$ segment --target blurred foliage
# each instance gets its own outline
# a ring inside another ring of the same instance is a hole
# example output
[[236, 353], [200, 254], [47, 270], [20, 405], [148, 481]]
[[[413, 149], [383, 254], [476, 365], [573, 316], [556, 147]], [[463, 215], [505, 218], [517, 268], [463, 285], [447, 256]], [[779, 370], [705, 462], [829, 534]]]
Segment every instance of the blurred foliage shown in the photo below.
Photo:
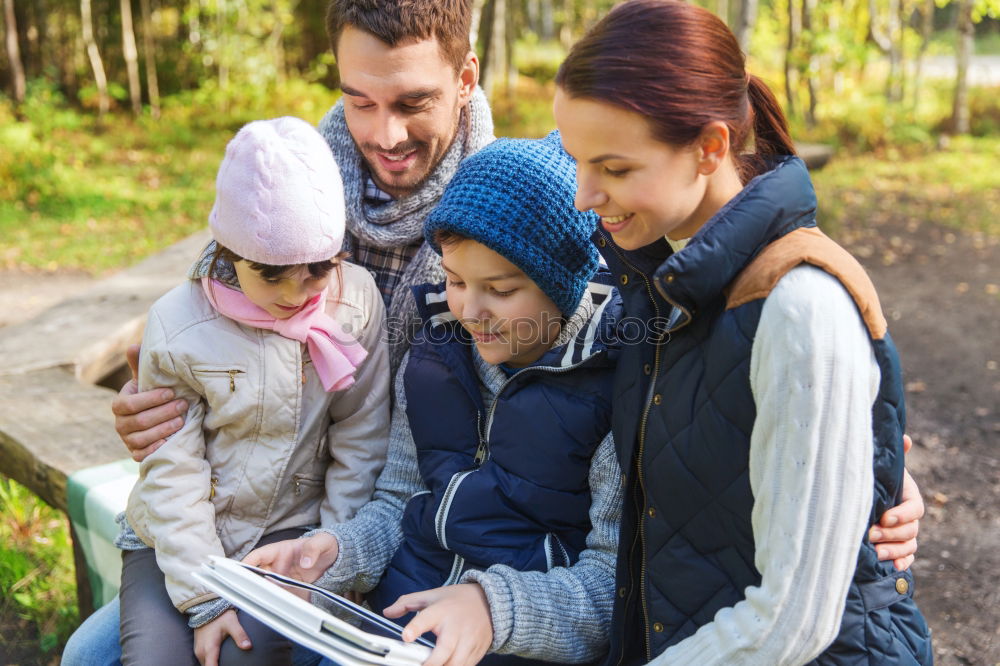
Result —
[[936, 148], [924, 149], [911, 145], [904, 148], [890, 147], [880, 151], [853, 155], [840, 155], [813, 176], [820, 207], [819, 219], [821, 224], [834, 230], [846, 220], [869, 220], [876, 216], [892, 216], [902, 220], [930, 222], [974, 233], [981, 233], [1000, 237], [1000, 171], [997, 167], [997, 156], [1000, 152], [1000, 136], [986, 138], [956, 137]]
[[205, 226], [213, 195], [214, 176], [226, 143], [241, 125], [255, 118], [295, 115], [316, 123], [336, 99], [336, 95], [321, 85], [291, 81], [264, 89], [238, 87], [224, 92], [213, 83], [166, 99], [160, 120], [114, 113], [103, 119], [68, 108], [55, 90], [35, 81], [21, 110], [24, 119], [15, 123], [11, 107], [0, 103], [0, 140], [8, 149], [0, 152], [0, 267], [73, 268], [98, 273], [127, 265]]
[[51, 509], [24, 487], [0, 475], [0, 616], [8, 617], [12, 614], [32, 624], [40, 639], [42, 653], [56, 654], [77, 624], [74, 566], [67, 520], [61, 512]]

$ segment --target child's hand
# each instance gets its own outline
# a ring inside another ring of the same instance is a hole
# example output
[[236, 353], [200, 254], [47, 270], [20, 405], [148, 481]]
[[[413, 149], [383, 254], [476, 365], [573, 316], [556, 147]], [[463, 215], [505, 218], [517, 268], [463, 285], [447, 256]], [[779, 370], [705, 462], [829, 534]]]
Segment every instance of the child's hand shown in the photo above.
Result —
[[321, 532], [311, 537], [281, 541], [260, 547], [252, 551], [243, 559], [244, 563], [310, 583], [316, 580], [336, 561], [339, 551], [339, 543], [334, 536]]
[[211, 621], [194, 630], [194, 652], [202, 666], [218, 666], [220, 649], [222, 643], [228, 635], [230, 637], [241, 650], [250, 650], [252, 646], [250, 639], [240, 624], [235, 610], [230, 609]]
[[458, 666], [478, 663], [486, 653], [493, 641], [493, 631], [490, 611], [486, 595], [479, 584], [459, 584], [401, 596], [394, 604], [383, 610], [385, 617], [395, 618], [414, 611], [419, 611], [405, 628], [401, 638], [406, 641], [413, 641], [427, 631], [432, 631], [437, 637], [436, 646], [424, 666]]

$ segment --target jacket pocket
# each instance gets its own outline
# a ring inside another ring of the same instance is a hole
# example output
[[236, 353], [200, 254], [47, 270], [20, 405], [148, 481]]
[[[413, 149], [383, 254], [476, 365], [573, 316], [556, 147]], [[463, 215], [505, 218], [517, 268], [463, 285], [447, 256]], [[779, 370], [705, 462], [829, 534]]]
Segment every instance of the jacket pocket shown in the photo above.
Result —
[[292, 478], [295, 487], [294, 492], [296, 496], [301, 495], [303, 491], [323, 486], [326, 479], [322, 476], [311, 475], [302, 473], [295, 473]]
[[246, 373], [245, 369], [237, 367], [208, 365], [198, 365], [191, 368], [192, 372], [205, 388], [206, 395], [212, 388], [214, 393], [224, 393], [228, 386], [228, 393], [235, 393], [245, 377]]

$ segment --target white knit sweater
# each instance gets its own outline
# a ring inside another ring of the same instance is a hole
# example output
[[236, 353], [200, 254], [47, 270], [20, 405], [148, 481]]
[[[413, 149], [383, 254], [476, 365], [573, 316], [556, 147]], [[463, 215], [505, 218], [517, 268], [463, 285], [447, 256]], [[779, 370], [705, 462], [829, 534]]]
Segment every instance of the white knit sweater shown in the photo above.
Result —
[[881, 377], [866, 330], [853, 301], [839, 281], [816, 267], [799, 266], [782, 278], [764, 303], [751, 354], [750, 380], [758, 414], [751, 437], [749, 472], [754, 499], [752, 525], [756, 548], [755, 563], [763, 578], [758, 586], [747, 588], [745, 600], [719, 611], [712, 621], [653, 660], [654, 664], [801, 664], [812, 660], [836, 638], [873, 498], [871, 410]]

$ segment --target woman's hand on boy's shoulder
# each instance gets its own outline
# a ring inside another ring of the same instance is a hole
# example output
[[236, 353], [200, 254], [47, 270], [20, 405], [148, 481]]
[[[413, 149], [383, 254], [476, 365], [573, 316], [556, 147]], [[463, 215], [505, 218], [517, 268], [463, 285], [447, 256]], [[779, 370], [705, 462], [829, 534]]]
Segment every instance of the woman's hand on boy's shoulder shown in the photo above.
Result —
[[478, 663], [490, 648], [493, 640], [493, 629], [489, 605], [483, 588], [477, 583], [464, 583], [401, 596], [398, 600], [382, 612], [386, 617], [395, 618], [416, 611], [416, 616], [406, 625], [402, 636], [404, 641], [412, 641], [429, 631], [436, 635], [436, 646], [424, 666], [461, 666]]
[[126, 358], [132, 373], [132, 379], [126, 383], [112, 402], [112, 411], [115, 416], [115, 428], [133, 459], [139, 463], [166, 442], [167, 437], [180, 430], [184, 422], [183, 418], [188, 406], [184, 399], [174, 400], [174, 392], [169, 389], [155, 389], [139, 392], [136, 378], [138, 373], [139, 345], [133, 345], [126, 350]]
[[244, 563], [310, 583], [315, 581], [336, 562], [339, 552], [339, 542], [333, 535], [323, 532], [319, 532], [310, 537], [281, 541], [263, 546], [252, 551], [243, 559]]
[[[886, 511], [881, 517], [878, 523], [870, 528], [869, 539], [876, 547], [879, 560], [892, 560], [898, 571], [907, 570], [913, 562], [917, 548], [917, 538], [919, 530], [919, 522], [925, 512], [925, 506], [919, 488], [907, 470], [904, 469], [901, 501], [898, 505]], [[912, 446], [912, 441], [909, 436], [904, 435], [904, 452], [908, 452]]]

